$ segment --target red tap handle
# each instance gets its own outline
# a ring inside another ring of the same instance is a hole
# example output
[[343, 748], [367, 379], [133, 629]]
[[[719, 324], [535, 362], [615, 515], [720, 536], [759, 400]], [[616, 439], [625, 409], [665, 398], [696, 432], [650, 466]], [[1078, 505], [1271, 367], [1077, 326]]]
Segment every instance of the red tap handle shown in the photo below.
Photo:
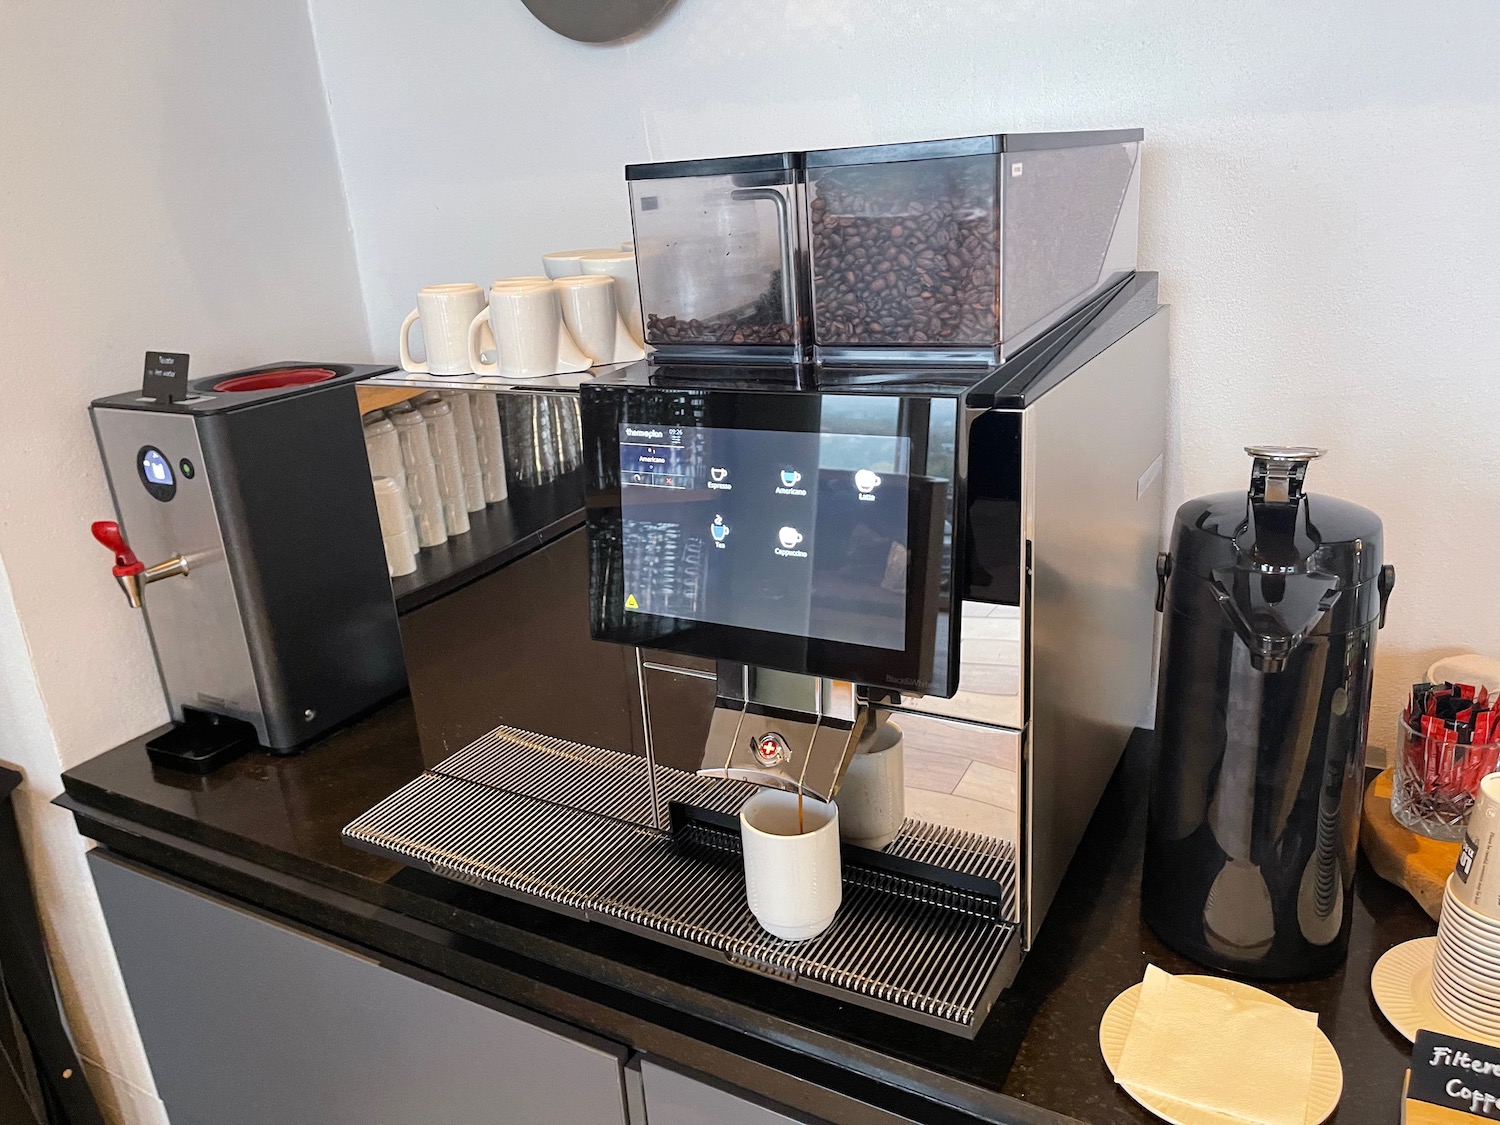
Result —
[[114, 553], [116, 561], [111, 573], [116, 577], [123, 577], [142, 573], [146, 568], [130, 548], [115, 521], [96, 521], [91, 526], [91, 532], [98, 542]]

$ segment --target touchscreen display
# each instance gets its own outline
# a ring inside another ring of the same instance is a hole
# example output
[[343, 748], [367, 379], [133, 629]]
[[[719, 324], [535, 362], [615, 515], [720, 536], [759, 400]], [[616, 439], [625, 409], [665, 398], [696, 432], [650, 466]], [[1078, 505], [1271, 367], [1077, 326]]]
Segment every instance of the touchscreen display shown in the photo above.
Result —
[[797, 432], [627, 423], [619, 426], [621, 526], [625, 610], [894, 650], [906, 647], [908, 540], [911, 440], [904, 436]]

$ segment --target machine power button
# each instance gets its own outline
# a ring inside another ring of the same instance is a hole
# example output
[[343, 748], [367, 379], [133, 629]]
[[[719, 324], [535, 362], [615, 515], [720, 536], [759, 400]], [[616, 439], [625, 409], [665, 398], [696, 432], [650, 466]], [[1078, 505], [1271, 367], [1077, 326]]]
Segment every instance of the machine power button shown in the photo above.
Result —
[[777, 733], [767, 733], [754, 740], [754, 752], [759, 765], [769, 768], [776, 766], [786, 761], [790, 756], [790, 750], [784, 738]]

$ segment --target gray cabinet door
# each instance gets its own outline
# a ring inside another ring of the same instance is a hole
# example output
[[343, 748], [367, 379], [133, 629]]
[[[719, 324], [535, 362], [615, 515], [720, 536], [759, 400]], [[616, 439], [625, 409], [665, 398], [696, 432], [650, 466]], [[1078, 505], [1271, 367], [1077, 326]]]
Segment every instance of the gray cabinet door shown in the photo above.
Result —
[[802, 1125], [811, 1119], [793, 1118], [699, 1080], [644, 1059], [640, 1063], [648, 1125]]
[[94, 851], [89, 857], [93, 875], [157, 1084], [174, 1125], [593, 1125], [624, 1125], [623, 1049], [570, 1037], [423, 983], [342, 948]]

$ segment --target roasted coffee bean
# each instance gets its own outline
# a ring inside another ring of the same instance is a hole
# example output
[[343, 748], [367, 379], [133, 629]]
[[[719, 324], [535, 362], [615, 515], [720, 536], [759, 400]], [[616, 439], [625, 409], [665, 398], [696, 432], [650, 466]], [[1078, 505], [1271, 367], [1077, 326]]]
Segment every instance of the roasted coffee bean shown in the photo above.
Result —
[[896, 173], [884, 166], [878, 171], [854, 169], [826, 173], [817, 180], [810, 205], [815, 314], [820, 344], [991, 346], [997, 341], [997, 238], [992, 186], [980, 175], [938, 169]]
[[695, 318], [684, 322], [677, 317], [648, 313], [646, 320], [646, 340], [657, 347], [677, 344], [788, 345], [793, 343], [793, 328], [785, 321], [783, 312], [781, 275], [779, 270], [772, 274], [771, 284], [751, 305], [727, 312], [721, 316], [704, 319]]

